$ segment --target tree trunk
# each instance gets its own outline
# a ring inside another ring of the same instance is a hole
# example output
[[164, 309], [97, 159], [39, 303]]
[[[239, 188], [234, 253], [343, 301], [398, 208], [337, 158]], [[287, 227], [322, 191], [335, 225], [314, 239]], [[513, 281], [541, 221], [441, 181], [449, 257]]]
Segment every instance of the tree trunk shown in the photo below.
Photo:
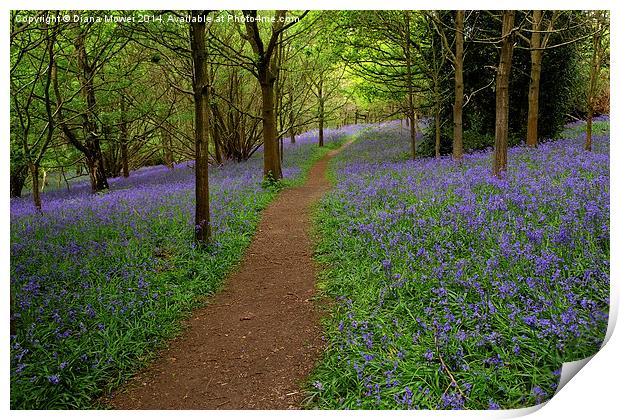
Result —
[[463, 49], [464, 11], [460, 10], [455, 13], [456, 39], [454, 63], [455, 71], [455, 100], [453, 114], [454, 120], [453, 143], [453, 156], [456, 161], [461, 161], [463, 156], [463, 125], [462, 121], [463, 115], [463, 101], [464, 92], [463, 71]]
[[13, 167], [10, 171], [10, 198], [17, 198], [21, 197], [23, 188], [27, 177], [27, 172], [28, 168], [24, 165], [20, 165], [13, 169]]
[[109, 186], [104, 172], [104, 168], [103, 159], [101, 154], [97, 154], [93, 155], [88, 155], [85, 160], [88, 168], [89, 175], [91, 186], [93, 192], [100, 192], [109, 189]]
[[128, 144], [127, 146], [128, 138], [128, 127], [126, 119], [126, 112], [125, 97], [123, 93], [121, 93], [121, 98], [120, 109], [121, 113], [120, 136], [121, 155], [122, 169], [123, 177], [129, 177], [129, 169]]
[[[216, 103], [212, 102], [210, 105], [211, 112], [213, 116], [211, 124], [210, 122], [212, 139], [214, 147], [215, 160], [218, 164], [222, 164], [221, 142], [222, 144], [222, 125], [220, 120], [222, 120], [219, 109]], [[210, 94], [213, 95], [214, 90], [211, 86], [211, 90]]]
[[[205, 27], [204, 18], [202, 22], [191, 22], [191, 44], [194, 74], [193, 86], [194, 92], [195, 132], [195, 179], [196, 183], [195, 190], [196, 201], [195, 216], [195, 241], [200, 245], [208, 244], [211, 234], [209, 203], [208, 167], [209, 99], [209, 89], [205, 69]], [[198, 17], [200, 12], [192, 11], [193, 17]]]
[[323, 87], [322, 74], [319, 81], [318, 88], [317, 94], [318, 92], [318, 116], [319, 140], [318, 144], [320, 148], [324, 146], [324, 108]]
[[601, 48], [601, 34], [600, 29], [601, 25], [599, 12], [595, 12], [595, 16], [597, 20], [596, 31], [593, 37], [593, 48], [591, 65], [590, 70], [590, 78], [587, 101], [587, 117], [586, 134], [585, 151], [592, 151], [592, 121], [594, 112], [594, 108], [597, 90], [597, 85], [600, 69], [600, 60], [599, 55]]
[[528, 120], [526, 142], [527, 147], [536, 147], [538, 143], [538, 122], [539, 100], [540, 81], [542, 66], [542, 60], [543, 52], [541, 48], [542, 42], [541, 43], [542, 10], [534, 10], [532, 13], [532, 33], [530, 41], [531, 54], [531, 66], [530, 81], [528, 97]]
[[276, 120], [274, 110], [274, 84], [275, 78], [271, 77], [270, 73], [267, 69], [260, 82], [262, 101], [263, 138], [264, 156], [264, 178], [269, 179], [278, 180], [282, 178], [281, 162], [280, 160], [276, 129]]
[[39, 210], [42, 208], [41, 203], [40, 191], [39, 174], [39, 164], [30, 162], [29, 167], [32, 180], [32, 193], [34, 206]]
[[275, 19], [272, 24], [270, 40], [265, 44], [261, 37], [257, 21], [257, 10], [243, 10], [244, 15], [249, 16], [245, 23], [248, 40], [256, 57], [255, 66], [256, 70], [255, 74], [260, 85], [262, 100], [263, 137], [264, 159], [264, 177], [268, 180], [278, 180], [282, 178], [281, 162], [278, 148], [277, 121], [275, 113], [274, 86], [279, 70], [277, 63], [273, 59], [274, 53], [283, 32], [293, 24], [284, 25], [287, 10], [275, 10]]
[[43, 192], [45, 188], [48, 184], [47, 173], [47, 171], [43, 170], [42, 182], [41, 183], [40, 192]]
[[493, 166], [493, 175], [499, 177], [507, 168], [508, 129], [509, 117], [509, 83], [513, 52], [515, 11], [504, 11], [502, 22], [502, 41], [500, 55], [500, 61], [496, 78], [496, 116], [495, 139]]
[[319, 123], [318, 121], [319, 136], [318, 143], [319, 147], [323, 147], [324, 145], [324, 118], [323, 105], [322, 101], [319, 101]]
[[296, 131], [294, 118], [294, 114], [292, 110], [291, 109], [290, 116], [290, 122], [291, 126], [290, 133], [290, 142], [291, 144], [295, 144], [296, 140]]
[[416, 159], [416, 135], [417, 135], [414, 122], [415, 118], [415, 113], [413, 93], [412, 67], [411, 48], [410, 23], [409, 15], [409, 11], [404, 11], [405, 15], [405, 29], [406, 41], [405, 50], [407, 85], [407, 99], [408, 125], [410, 128], [410, 136], [411, 158]]
[[169, 131], [169, 124], [167, 121], [162, 124], [161, 132], [162, 140], [163, 157], [165, 165], [172, 170], [174, 167], [174, 159], [172, 147], [172, 137]]
[[[440, 117], [441, 112], [439, 99], [438, 92], [436, 92], [437, 94], [434, 107], [435, 109], [434, 123], [435, 127], [435, 158], [439, 158], [440, 156], [441, 128]], [[435, 88], [438, 89], [438, 87]]]
[[290, 134], [290, 143], [293, 144], [295, 143], [296, 139], [295, 140], [296, 135], [295, 118], [293, 99], [294, 99], [292, 94], [291, 93], [289, 101], [289, 105], [290, 109], [289, 114]]
[[109, 188], [105, 173], [105, 166], [102, 154], [96, 120], [94, 113], [96, 106], [96, 100], [94, 84], [95, 71], [93, 67], [89, 62], [85, 45], [84, 33], [80, 30], [79, 34], [74, 41], [75, 48], [78, 55], [78, 77], [86, 104], [86, 110], [82, 113], [85, 136], [85, 147], [88, 152], [86, 158], [90, 171], [91, 187], [93, 192], [97, 192], [105, 190]]

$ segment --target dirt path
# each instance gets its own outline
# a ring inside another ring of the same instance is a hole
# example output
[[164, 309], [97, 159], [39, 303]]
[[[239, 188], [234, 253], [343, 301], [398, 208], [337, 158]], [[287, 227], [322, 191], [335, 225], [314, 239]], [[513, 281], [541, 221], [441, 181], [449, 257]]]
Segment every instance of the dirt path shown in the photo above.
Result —
[[150, 367], [138, 375], [107, 401], [116, 409], [281, 409], [298, 408], [303, 398], [302, 383], [312, 369], [323, 347], [317, 304], [312, 300], [315, 293], [316, 266], [312, 258], [312, 246], [310, 236], [310, 207], [331, 187], [325, 176], [328, 160], [338, 151], [332, 151], [311, 168], [306, 185], [283, 191], [275, 201], [265, 209], [256, 234], [238, 270], [228, 280], [223, 290], [214, 296], [206, 307], [193, 313], [185, 333], [171, 342], [169, 346]]

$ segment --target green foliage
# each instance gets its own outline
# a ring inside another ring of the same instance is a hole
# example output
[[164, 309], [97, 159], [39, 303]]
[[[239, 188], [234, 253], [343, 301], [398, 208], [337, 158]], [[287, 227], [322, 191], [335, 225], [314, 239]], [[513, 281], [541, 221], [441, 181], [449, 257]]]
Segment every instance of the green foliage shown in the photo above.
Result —
[[264, 178], [261, 184], [263, 188], [272, 192], [276, 193], [280, 191], [284, 188], [284, 184], [282, 180], [274, 177], [273, 173], [270, 170]]

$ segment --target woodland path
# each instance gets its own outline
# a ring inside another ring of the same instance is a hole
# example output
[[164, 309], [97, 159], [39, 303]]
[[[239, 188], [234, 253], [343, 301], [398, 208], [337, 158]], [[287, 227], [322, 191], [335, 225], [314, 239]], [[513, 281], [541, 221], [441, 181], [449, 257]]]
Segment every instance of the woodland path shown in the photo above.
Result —
[[106, 401], [115, 409], [298, 409], [304, 397], [302, 386], [324, 347], [319, 320], [319, 304], [314, 300], [317, 268], [312, 256], [310, 213], [312, 207], [331, 186], [325, 176], [328, 161], [339, 149], [330, 152], [313, 166], [304, 185], [285, 190], [263, 211], [261, 222], [240, 266], [227, 280], [222, 290], [212, 297], [205, 307], [193, 312], [182, 335], [171, 341], [151, 366], [142, 371]]

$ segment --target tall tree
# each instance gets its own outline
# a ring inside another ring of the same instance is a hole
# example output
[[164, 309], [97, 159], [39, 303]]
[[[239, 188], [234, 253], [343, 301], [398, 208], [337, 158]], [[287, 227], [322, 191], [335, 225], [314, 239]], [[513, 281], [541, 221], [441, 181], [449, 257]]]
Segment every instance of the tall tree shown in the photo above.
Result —
[[554, 11], [549, 19], [546, 27], [543, 32], [543, 22], [544, 12], [540, 10], [534, 10], [531, 15], [532, 25], [532, 32], [529, 41], [531, 60], [530, 81], [528, 95], [528, 116], [526, 142], [528, 147], [535, 147], [538, 143], [538, 124], [540, 84], [542, 68], [543, 51], [547, 46], [552, 33], [554, 24], [560, 12]]
[[499, 177], [507, 168], [508, 130], [509, 132], [509, 84], [515, 35], [515, 11], [510, 10], [502, 12], [502, 27], [501, 38], [500, 59], [496, 79], [496, 111], [495, 134], [495, 143], [493, 161], [493, 175]]
[[341, 50], [341, 46], [334, 42], [333, 33], [336, 29], [334, 23], [325, 19], [317, 26], [317, 30], [311, 34], [312, 38], [308, 43], [304, 51], [309, 60], [305, 74], [308, 86], [316, 100], [316, 118], [318, 125], [318, 147], [324, 147], [324, 133], [327, 122], [336, 109], [343, 107], [343, 103], [330, 103], [341, 91], [342, 81], [346, 71], [346, 64], [337, 63]]
[[455, 97], [453, 115], [454, 113], [453, 156], [455, 160], [460, 161], [463, 155], [463, 107], [464, 93], [463, 70], [463, 63], [464, 11], [458, 9], [455, 13], [455, 52], [454, 57], [455, 79]]
[[193, 10], [191, 14], [193, 19], [190, 25], [190, 34], [193, 70], [193, 80], [195, 123], [195, 178], [196, 182], [195, 191], [196, 202], [195, 215], [195, 239], [198, 244], [203, 245], [209, 241], [211, 233], [209, 206], [208, 161], [209, 106], [209, 98], [210, 90], [207, 82], [205, 38], [206, 25], [205, 21], [208, 11], [199, 11]]
[[[41, 27], [29, 25], [16, 32], [11, 38], [12, 58], [11, 74], [12, 120], [11, 138], [17, 138], [19, 145], [13, 145], [20, 149], [20, 153], [12, 153], [13, 158], [18, 158], [18, 162], [11, 162], [11, 196], [20, 196], [27, 174], [26, 169], [30, 172], [32, 183], [32, 196], [35, 207], [40, 210], [41, 204], [40, 166], [46, 152], [52, 141], [54, 133], [54, 117], [55, 111], [52, 106], [50, 92], [54, 55], [54, 45], [56, 41], [56, 29], [50, 30], [44, 18]], [[41, 15], [47, 19], [46, 11]]]
[[403, 11], [404, 17], [404, 32], [405, 44], [403, 50], [405, 56], [406, 68], [407, 100], [407, 107], [410, 132], [410, 140], [411, 158], [416, 159], [416, 116], [413, 79], [414, 75], [413, 62], [413, 52], [411, 34], [411, 22], [410, 11], [407, 10]]
[[264, 42], [259, 29], [256, 10], [244, 10], [245, 19], [246, 37], [252, 47], [255, 56], [254, 65], [254, 74], [257, 78], [261, 89], [262, 107], [264, 162], [263, 174], [266, 179], [278, 180], [282, 178], [282, 172], [278, 141], [277, 126], [277, 118], [275, 112], [275, 85], [279, 69], [274, 58], [280, 34], [292, 26], [308, 13], [304, 12], [299, 18], [286, 23], [287, 10], [276, 10], [268, 40]]
[[[97, 95], [105, 90], [106, 83], [104, 79], [105, 69], [111, 59], [121, 52], [131, 40], [128, 36], [121, 36], [122, 30], [119, 24], [103, 25], [92, 22], [76, 22], [67, 28], [65, 34], [73, 39], [73, 53], [65, 57], [59, 57], [53, 61], [54, 68], [52, 82], [58, 108], [57, 114], [58, 120], [57, 124], [70, 144], [82, 153], [89, 171], [92, 191], [99, 192], [109, 188], [107, 180], [101, 142], [106, 133], [106, 128], [100, 119]], [[76, 73], [79, 90], [65, 99], [62, 93], [74, 91], [71, 73]], [[63, 81], [62, 90], [58, 71], [60, 59], [62, 59]], [[82, 99], [74, 107], [69, 108], [70, 102], [79, 97]], [[66, 71], [73, 61], [76, 65], [72, 71]], [[80, 116], [80, 123], [76, 122], [76, 115]], [[60, 52], [68, 48], [61, 48]]]
[[608, 27], [606, 20], [606, 11], [594, 11], [592, 18], [593, 20], [593, 26], [594, 32], [592, 38], [592, 54], [590, 66], [590, 72], [589, 83], [587, 91], [587, 110], [585, 151], [592, 151], [592, 121], [594, 112], [595, 102], [598, 91], [600, 72], [603, 59], [603, 50], [602, 46], [603, 32], [604, 28]]
[[[454, 12], [454, 42], [455, 46], [453, 52], [448, 39], [448, 37], [444, 28], [445, 24], [437, 15], [432, 14], [435, 30], [442, 40], [443, 50], [447, 57], [452, 63], [454, 67], [454, 86], [453, 121], [453, 156], [455, 160], [460, 161], [463, 155], [463, 123], [464, 89], [463, 70], [464, 62], [464, 11], [458, 10]], [[439, 144], [436, 140], [436, 156], [439, 150]]]

